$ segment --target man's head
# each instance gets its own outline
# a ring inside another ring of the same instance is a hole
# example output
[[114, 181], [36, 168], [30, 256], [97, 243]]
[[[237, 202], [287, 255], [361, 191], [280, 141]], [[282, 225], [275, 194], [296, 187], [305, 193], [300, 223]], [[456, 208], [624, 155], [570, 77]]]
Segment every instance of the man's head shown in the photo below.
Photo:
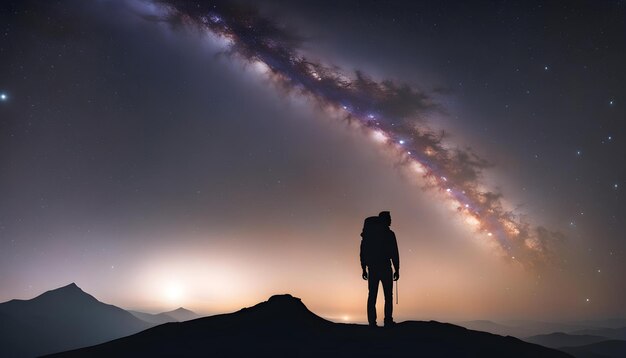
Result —
[[379, 213], [378, 217], [380, 218], [381, 224], [382, 224], [386, 226], [390, 226], [391, 224], [391, 216], [389, 211], [383, 211]]

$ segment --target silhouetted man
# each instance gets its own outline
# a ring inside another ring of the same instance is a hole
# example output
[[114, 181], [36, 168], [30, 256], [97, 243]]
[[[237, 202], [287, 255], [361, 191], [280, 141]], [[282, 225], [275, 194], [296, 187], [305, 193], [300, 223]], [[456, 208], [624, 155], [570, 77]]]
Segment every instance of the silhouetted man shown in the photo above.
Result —
[[[384, 323], [386, 327], [394, 325], [392, 316], [393, 304], [393, 281], [399, 280], [399, 253], [395, 234], [389, 227], [391, 223], [391, 219], [390, 212], [384, 211], [377, 217], [370, 217], [365, 220], [364, 225], [360, 250], [361, 267], [363, 271], [362, 276], [364, 280], [368, 280], [368, 287], [369, 291], [367, 303], [367, 309], [368, 321], [370, 326], [376, 326], [376, 304], [379, 282], [382, 282], [385, 299], [384, 314], [385, 314]], [[392, 276], [392, 271], [391, 262], [396, 270]]]

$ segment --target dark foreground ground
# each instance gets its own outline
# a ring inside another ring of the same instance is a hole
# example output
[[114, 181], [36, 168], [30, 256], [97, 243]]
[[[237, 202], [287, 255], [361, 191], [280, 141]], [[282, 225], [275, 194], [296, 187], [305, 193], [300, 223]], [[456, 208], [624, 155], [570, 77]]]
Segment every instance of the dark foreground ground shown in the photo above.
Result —
[[572, 357], [566, 353], [526, 342], [512, 337], [504, 337], [488, 333], [468, 330], [458, 326], [432, 321], [428, 322], [412, 321], [402, 322], [391, 328], [371, 328], [361, 325], [331, 323], [311, 313], [300, 300], [289, 295], [279, 295], [257, 305], [234, 313], [207, 317], [181, 323], [167, 323], [130, 336], [95, 346], [52, 355], [54, 357], [105, 357], [172, 356], [216, 356], [349, 357], [369, 357], [373, 356], [406, 357]]

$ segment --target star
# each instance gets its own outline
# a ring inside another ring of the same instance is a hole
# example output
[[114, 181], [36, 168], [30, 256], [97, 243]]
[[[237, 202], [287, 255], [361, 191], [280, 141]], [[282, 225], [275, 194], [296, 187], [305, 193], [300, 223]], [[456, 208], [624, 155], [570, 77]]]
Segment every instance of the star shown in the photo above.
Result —
[[2, 101], [6, 101], [8, 98], [7, 94], [3, 93], [1, 93], [0, 96], [0, 100]]
[[213, 15], [210, 16], [210, 20], [215, 23], [219, 23], [223, 20], [218, 16], [213, 14]]
[[613, 105], [614, 103], [613, 99], [612, 101], [611, 99], [609, 102], [609, 105]]
[[549, 67], [548, 66], [544, 66], [544, 70], [547, 71], [549, 70]]

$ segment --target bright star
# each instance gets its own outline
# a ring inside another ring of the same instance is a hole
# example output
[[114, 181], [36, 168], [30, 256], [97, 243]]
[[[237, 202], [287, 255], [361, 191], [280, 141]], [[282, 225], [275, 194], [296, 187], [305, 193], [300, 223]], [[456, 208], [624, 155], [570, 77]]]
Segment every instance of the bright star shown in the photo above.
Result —
[[400, 145], [401, 143], [401, 145], [405, 143], [405, 141], [404, 140], [400, 140], [399, 143]]
[[614, 103], [613, 99], [612, 101], [611, 99], [609, 102], [610, 105], [613, 105]]
[[3, 94], [0, 94], [0, 100], [5, 101], [9, 98], [8, 97], [5, 93], [1, 93]]
[[213, 14], [214, 15], [210, 15], [210, 20], [215, 23], [219, 23], [223, 20], [217, 15]]

